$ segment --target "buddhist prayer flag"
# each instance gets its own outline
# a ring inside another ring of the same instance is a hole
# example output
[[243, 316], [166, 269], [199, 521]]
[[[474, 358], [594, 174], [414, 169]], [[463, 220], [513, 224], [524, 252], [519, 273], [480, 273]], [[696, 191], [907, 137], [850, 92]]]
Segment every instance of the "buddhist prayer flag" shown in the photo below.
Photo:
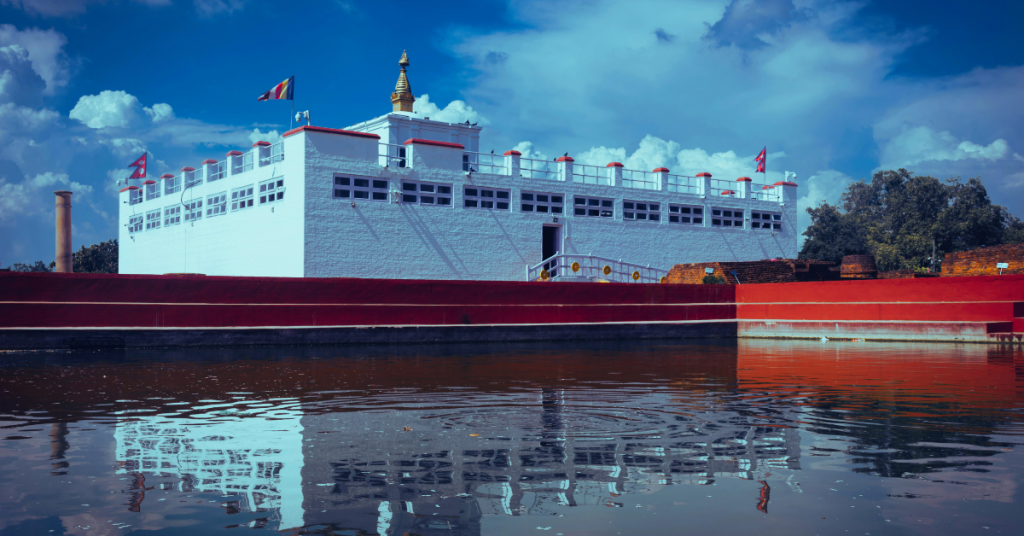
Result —
[[128, 179], [139, 179], [147, 177], [147, 160], [148, 152], [146, 152], [127, 167], [131, 168], [135, 168], [134, 172]]
[[760, 172], [765, 173], [766, 159], [766, 146], [759, 154], [754, 160], [759, 163], [755, 172]]
[[263, 101], [275, 99], [280, 99], [293, 100], [294, 88], [294, 75], [258, 97], [258, 101]]

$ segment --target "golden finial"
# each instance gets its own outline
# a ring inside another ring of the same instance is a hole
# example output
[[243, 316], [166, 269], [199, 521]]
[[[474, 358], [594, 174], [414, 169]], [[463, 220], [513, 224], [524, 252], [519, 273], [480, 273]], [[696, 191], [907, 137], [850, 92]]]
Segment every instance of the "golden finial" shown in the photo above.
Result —
[[412, 112], [415, 99], [412, 93], [406, 72], [406, 67], [410, 64], [405, 50], [403, 53], [399, 61], [401, 67], [401, 71], [393, 93], [391, 99], [393, 106], [393, 111], [401, 111]]

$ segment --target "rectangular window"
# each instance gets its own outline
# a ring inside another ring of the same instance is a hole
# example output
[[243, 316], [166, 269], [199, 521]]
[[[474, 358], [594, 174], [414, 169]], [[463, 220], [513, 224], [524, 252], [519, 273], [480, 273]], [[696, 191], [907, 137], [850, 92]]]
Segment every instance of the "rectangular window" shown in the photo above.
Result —
[[388, 180], [371, 179], [347, 177], [336, 176], [334, 179], [334, 198], [348, 200], [363, 200], [388, 201], [389, 184]]
[[148, 231], [158, 229], [161, 227], [161, 209], [155, 209], [157, 210], [150, 211], [145, 214], [145, 229]]
[[414, 204], [442, 206], [451, 206], [451, 200], [452, 196], [451, 185], [431, 183], [415, 182], [402, 181], [402, 203]]
[[283, 200], [285, 190], [282, 177], [278, 177], [259, 183], [259, 204], [261, 205], [278, 201]]
[[714, 226], [743, 228], [743, 210], [712, 208], [712, 225]]
[[143, 193], [141, 189], [136, 189], [134, 190], [129, 190], [129, 204], [134, 205], [143, 202]]
[[576, 216], [599, 217], [605, 217], [609, 218], [613, 217], [613, 200], [609, 199], [592, 198], [575, 196], [574, 199], [574, 213]]
[[226, 214], [227, 210], [227, 192], [219, 192], [221, 193], [214, 194], [207, 197], [206, 202], [206, 213], [207, 218]]
[[528, 212], [562, 214], [564, 209], [564, 196], [560, 194], [555, 194], [532, 192], [521, 192], [521, 212]]
[[202, 170], [197, 170], [195, 171], [187, 171], [183, 172], [184, 178], [184, 186], [186, 189], [195, 186], [201, 185], [203, 181]]
[[782, 217], [781, 213], [751, 212], [751, 229], [763, 229], [780, 230], [781, 232], [782, 227], [781, 223]]
[[466, 208], [496, 209], [501, 210], [509, 210], [510, 204], [510, 191], [466, 186], [464, 190], [464, 204]]
[[660, 203], [655, 203], [639, 201], [623, 201], [623, 216], [624, 220], [646, 221], [660, 221]]
[[669, 223], [703, 225], [703, 207], [678, 205], [669, 204]]
[[181, 205], [170, 206], [164, 208], [164, 220], [163, 225], [166, 227], [180, 224], [181, 220]]
[[145, 185], [145, 198], [147, 201], [159, 198], [161, 193], [159, 188], [160, 184], [155, 182], [152, 184]]
[[193, 222], [202, 218], [202, 209], [203, 201], [199, 199], [184, 203], [185, 207], [184, 222]]
[[252, 207], [254, 202], [253, 196], [254, 190], [253, 185], [249, 185], [239, 188], [233, 189], [231, 193], [231, 210], [232, 212]]
[[131, 233], [141, 232], [143, 227], [143, 215], [141, 214], [131, 216], [129, 222], [128, 227], [128, 231]]
[[167, 195], [182, 191], [181, 190], [182, 184], [182, 180], [180, 176], [164, 179], [162, 179], [164, 183], [164, 194]]

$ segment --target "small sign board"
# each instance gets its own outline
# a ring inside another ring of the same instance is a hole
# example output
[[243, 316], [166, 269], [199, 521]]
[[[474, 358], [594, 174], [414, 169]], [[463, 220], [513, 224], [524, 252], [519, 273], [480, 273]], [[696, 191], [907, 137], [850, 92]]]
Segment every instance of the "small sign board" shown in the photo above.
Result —
[[705, 270], [704, 270], [706, 274], [710, 274], [714, 273], [714, 269], [709, 267], [710, 268], [705, 268]]
[[995, 266], [999, 269], [1008, 269], [1008, 263], [997, 263], [997, 266]]

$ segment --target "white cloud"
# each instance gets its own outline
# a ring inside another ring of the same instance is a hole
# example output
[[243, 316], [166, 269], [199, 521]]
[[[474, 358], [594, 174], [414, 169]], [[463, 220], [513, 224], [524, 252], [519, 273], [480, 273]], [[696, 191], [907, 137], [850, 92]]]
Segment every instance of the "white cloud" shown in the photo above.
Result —
[[10, 182], [4, 177], [0, 177], [0, 223], [6, 223], [15, 218], [22, 216], [39, 216], [44, 214], [49, 215], [54, 202], [53, 191], [57, 189], [69, 189], [79, 196], [88, 196], [93, 190], [91, 186], [72, 181], [67, 174], [47, 172], [16, 182]]
[[18, 45], [28, 51], [28, 56], [34, 70], [45, 82], [45, 94], [53, 94], [56, 89], [64, 86], [68, 83], [69, 75], [68, 60], [63, 50], [67, 40], [64, 35], [52, 29], [48, 30], [42, 30], [35, 28], [20, 30], [9, 24], [2, 24], [0, 28], [0, 46]]
[[[810, 215], [806, 212], [807, 208], [816, 207], [823, 201], [832, 204], [838, 203], [844, 190], [850, 183], [854, 182], [852, 178], [841, 172], [835, 170], [828, 169], [817, 171], [805, 180], [799, 182], [797, 205], [798, 209], [797, 220], [798, 233], [802, 233], [811, 224]], [[798, 244], [803, 245], [805, 237], [800, 236]]]
[[1009, 153], [1008, 143], [1002, 139], [997, 139], [985, 146], [967, 140], [961, 141], [947, 131], [938, 132], [926, 126], [906, 127], [902, 132], [886, 142], [882, 150], [882, 169], [911, 168], [916, 164], [931, 161], [956, 161], [969, 159], [994, 161], [1006, 157]]
[[464, 123], [467, 121], [481, 125], [488, 125], [490, 122], [462, 100], [455, 100], [450, 102], [445, 108], [441, 109], [434, 103], [430, 102], [428, 94], [424, 94], [416, 98], [414, 105], [414, 111], [418, 116], [428, 117], [432, 120], [453, 123]]
[[12, 103], [34, 105], [41, 103], [41, 94], [45, 87], [45, 81], [33, 70], [29, 57], [28, 51], [19, 45], [0, 46], [0, 103]]
[[[84, 13], [90, 4], [97, 4], [104, 3], [108, 0], [0, 0], [0, 4], [11, 6], [23, 10], [32, 15], [48, 17], [70, 17]], [[135, 2], [153, 6], [165, 6], [171, 4], [171, 0], [134, 0]]]
[[271, 130], [267, 132], [261, 132], [259, 128], [254, 128], [252, 132], [249, 135], [249, 141], [254, 144], [258, 141], [266, 141], [272, 144], [274, 144], [282, 140], [281, 136], [277, 130]]
[[121, 157], [125, 157], [139, 155], [147, 150], [146, 144], [142, 140], [131, 138], [114, 138], [110, 139], [101, 139], [100, 143], [110, 148], [114, 154]]
[[99, 95], [86, 95], [81, 97], [69, 114], [70, 118], [78, 120], [87, 126], [96, 129], [112, 127], [126, 128], [137, 120], [139, 104], [137, 98], [123, 91], [103, 90]]
[[173, 108], [169, 104], [163, 103], [156, 103], [152, 108], [146, 107], [143, 108], [144, 112], [151, 118], [153, 122], [159, 122], [174, 118]]
[[522, 158], [533, 159], [547, 161], [549, 157], [544, 153], [535, 150], [532, 142], [524, 141], [517, 144], [513, 148], [513, 150], [520, 152]]

